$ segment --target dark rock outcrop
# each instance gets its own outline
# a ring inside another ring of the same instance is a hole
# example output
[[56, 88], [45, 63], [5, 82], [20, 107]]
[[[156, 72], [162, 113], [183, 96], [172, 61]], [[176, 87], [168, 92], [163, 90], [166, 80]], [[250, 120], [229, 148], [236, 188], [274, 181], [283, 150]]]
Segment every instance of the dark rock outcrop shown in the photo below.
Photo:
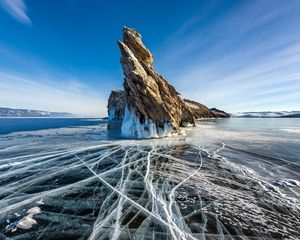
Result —
[[211, 110], [211, 112], [216, 116], [214, 117], [221, 118], [229, 118], [230, 116], [229, 114], [221, 110], [214, 108], [209, 109]]
[[[122, 136], [129, 137], [140, 138], [159, 137], [172, 135], [174, 133], [179, 133], [180, 127], [185, 126], [195, 125], [196, 111], [189, 106], [180, 96], [173, 86], [168, 83], [165, 79], [154, 70], [153, 65], [153, 57], [150, 51], [143, 45], [141, 35], [131, 28], [124, 27], [123, 32], [123, 41], [117, 41], [121, 52], [121, 63], [124, 75], [124, 90], [112, 91], [108, 103], [109, 122], [108, 127], [109, 130], [116, 130], [120, 132]], [[207, 117], [212, 117], [214, 116], [209, 109], [204, 106], [208, 114]]]
[[202, 104], [195, 101], [190, 100], [186, 99], [184, 99], [185, 102], [190, 108], [193, 112], [196, 119], [203, 118], [214, 118], [215, 116], [215, 115], [209, 108]]
[[186, 99], [184, 99], [185, 102], [192, 111], [193, 112], [196, 119], [205, 118], [227, 118], [231, 116], [227, 113], [223, 111], [213, 108], [210, 109], [206, 106], [198, 102]]

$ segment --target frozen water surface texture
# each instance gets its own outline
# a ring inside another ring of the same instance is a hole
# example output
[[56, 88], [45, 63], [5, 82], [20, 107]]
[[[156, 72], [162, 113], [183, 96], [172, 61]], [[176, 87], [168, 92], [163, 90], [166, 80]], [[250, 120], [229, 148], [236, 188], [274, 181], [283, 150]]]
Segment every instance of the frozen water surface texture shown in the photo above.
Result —
[[0, 134], [0, 239], [148, 239], [270, 239], [300, 239], [299, 172], [300, 137], [295, 130], [292, 135], [279, 129], [300, 129], [299, 125], [295, 120], [279, 119], [270, 124], [274, 120], [236, 119], [199, 121], [197, 127], [183, 129], [184, 135], [170, 138], [145, 140], [130, 140], [108, 137], [106, 131], [106, 123], [90, 126], [69, 127]]

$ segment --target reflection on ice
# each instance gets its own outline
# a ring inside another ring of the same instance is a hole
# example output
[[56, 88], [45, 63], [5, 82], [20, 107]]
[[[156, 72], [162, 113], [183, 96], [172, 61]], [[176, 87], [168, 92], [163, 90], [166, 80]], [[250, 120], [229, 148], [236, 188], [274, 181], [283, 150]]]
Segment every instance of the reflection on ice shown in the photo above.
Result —
[[[299, 174], [294, 163], [293, 169], [286, 167], [286, 163], [279, 166], [284, 174], [290, 177], [276, 184], [270, 175], [265, 175], [253, 167], [260, 164], [262, 169], [281, 164], [275, 159], [265, 159], [260, 155], [249, 155], [218, 141], [205, 145], [197, 144], [197, 141], [181, 139], [146, 140], [146, 141], [101, 139], [101, 141], [77, 141], [73, 134], [69, 143], [67, 135], [62, 139], [51, 138], [51, 142], [35, 137], [32, 142], [24, 147], [6, 148], [1, 151], [1, 164], [19, 163], [0, 170], [0, 238], [27, 239], [207, 239], [218, 238], [222, 239], [259, 237], [299, 239], [300, 214], [299, 195], [299, 186], [296, 181]], [[239, 164], [240, 157], [249, 164]]]

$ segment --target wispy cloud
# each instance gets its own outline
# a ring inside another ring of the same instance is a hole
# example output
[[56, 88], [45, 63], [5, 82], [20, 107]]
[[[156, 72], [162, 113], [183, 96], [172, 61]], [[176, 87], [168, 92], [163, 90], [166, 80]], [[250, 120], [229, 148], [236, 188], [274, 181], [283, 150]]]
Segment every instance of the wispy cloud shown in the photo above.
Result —
[[272, 4], [268, 1], [255, 1], [253, 2], [244, 2], [225, 13], [216, 20], [201, 25], [201, 21], [188, 21], [190, 29], [186, 29], [174, 34], [175, 38], [171, 38], [169, 46], [164, 53], [158, 65], [162, 73], [166, 72], [168, 78], [183, 94], [187, 98], [192, 98], [205, 103], [212, 107], [219, 107], [231, 112], [257, 110], [296, 110], [300, 109], [298, 94], [300, 90], [300, 31], [297, 24], [300, 20], [300, 1], [291, 1], [287, 3], [277, 2]]
[[27, 12], [27, 9], [25, 4], [23, 0], [0, 0], [0, 7], [1, 7], [6, 11], [14, 18], [18, 21], [24, 24], [31, 24], [31, 21], [26, 12]]
[[[69, 72], [48, 64], [38, 57], [16, 49], [12, 49], [6, 46], [0, 44], [0, 106], [5, 107], [19, 108], [69, 112], [85, 116], [103, 117], [107, 115], [106, 107], [107, 103], [106, 93], [99, 88], [86, 84], [85, 81], [89, 76], [80, 76]], [[102, 79], [99, 75], [99, 82]]]
[[[82, 88], [82, 86], [76, 85], [75, 89], [69, 88], [69, 84], [65, 84], [60, 83], [60, 86], [56, 84], [52, 84], [33, 79], [32, 77], [27, 77], [5, 72], [0, 72], [0, 98], [1, 106], [20, 108], [54, 111], [69, 112], [84, 116], [103, 117], [107, 115], [106, 108], [107, 101], [99, 94], [95, 95], [91, 89], [83, 88], [87, 91], [79, 91], [78, 87]], [[73, 86], [73, 81], [69, 83]]]

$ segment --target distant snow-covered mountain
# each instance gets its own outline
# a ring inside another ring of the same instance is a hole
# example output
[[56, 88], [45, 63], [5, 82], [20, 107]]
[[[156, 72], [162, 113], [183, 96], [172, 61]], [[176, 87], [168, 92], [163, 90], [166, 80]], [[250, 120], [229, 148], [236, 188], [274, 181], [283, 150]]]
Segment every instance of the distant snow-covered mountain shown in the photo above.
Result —
[[4, 107], [0, 107], [0, 117], [64, 117], [77, 117], [74, 114], [65, 112], [52, 112], [37, 110], [19, 109], [8, 108]]
[[234, 117], [253, 118], [274, 118], [291, 117], [295, 118], [299, 117], [300, 119], [300, 111], [264, 111], [260, 112], [242, 112], [232, 113], [231, 116]]

